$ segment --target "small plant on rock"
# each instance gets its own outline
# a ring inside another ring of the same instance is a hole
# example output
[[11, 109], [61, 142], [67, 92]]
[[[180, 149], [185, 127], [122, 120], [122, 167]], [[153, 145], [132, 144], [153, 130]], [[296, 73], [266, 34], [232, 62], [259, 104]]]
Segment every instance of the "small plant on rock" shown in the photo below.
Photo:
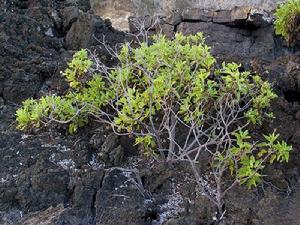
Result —
[[296, 37], [300, 30], [300, 0], [289, 0], [289, 1], [279, 6], [275, 13], [276, 18], [275, 23], [275, 31], [276, 35], [282, 35], [289, 45], [295, 42]]
[[[143, 42], [139, 48], [132, 48], [128, 42], [118, 51], [111, 50], [112, 55], [118, 59], [119, 63], [115, 68], [108, 67], [92, 54], [89, 60], [87, 52], [83, 50], [75, 54], [73, 60], [64, 74], [70, 85], [70, 91], [64, 96], [47, 96], [37, 100], [26, 100], [17, 112], [18, 127], [22, 130], [43, 125], [58, 124], [68, 124], [70, 132], [75, 132], [77, 128], [86, 124], [90, 119], [110, 125], [115, 134], [134, 136], [137, 144], [143, 146], [144, 152], [159, 162], [164, 161], [172, 162], [185, 161], [189, 162], [192, 168], [201, 192], [213, 202], [218, 207], [218, 220], [222, 220], [225, 213], [223, 207], [225, 194], [237, 184], [246, 184], [249, 188], [258, 184], [262, 178], [262, 170], [266, 165], [275, 161], [284, 162], [288, 161], [291, 148], [286, 142], [278, 140], [280, 135], [273, 133], [261, 136], [252, 132], [253, 128], [272, 116], [268, 109], [273, 99], [277, 97], [271, 88], [270, 83], [262, 80], [260, 76], [254, 75], [247, 71], [241, 71], [240, 65], [233, 63], [224, 64], [218, 69], [215, 58], [210, 54], [210, 49], [205, 43], [202, 33], [190, 36], [176, 35], [173, 41], [160, 35], [154, 36], [152, 45]], [[199, 170], [204, 156], [208, 154], [210, 165], [207, 171]]]

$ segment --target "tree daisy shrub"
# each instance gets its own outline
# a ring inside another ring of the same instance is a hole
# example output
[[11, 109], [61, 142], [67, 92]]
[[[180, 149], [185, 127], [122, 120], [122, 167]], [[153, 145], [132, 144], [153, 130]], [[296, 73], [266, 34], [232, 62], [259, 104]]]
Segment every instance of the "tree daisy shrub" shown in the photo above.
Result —
[[[170, 40], [161, 35], [153, 36], [153, 44], [142, 43], [138, 48], [132, 48], [129, 43], [124, 44], [119, 51], [110, 51], [112, 55], [118, 59], [118, 65], [112, 68], [105, 65], [94, 55], [82, 50], [76, 53], [67, 70], [63, 73], [70, 85], [70, 91], [64, 96], [46, 96], [36, 100], [30, 99], [24, 101], [23, 106], [16, 112], [19, 129], [24, 130], [45, 126], [60, 125], [67, 126], [70, 133], [76, 132], [78, 128], [85, 125], [91, 120], [110, 125], [114, 133], [121, 135], [130, 135], [134, 137], [136, 144], [141, 145], [145, 153], [158, 161], [185, 161], [189, 162], [198, 184], [203, 194], [211, 200], [218, 208], [218, 218], [222, 219], [224, 215], [223, 203], [226, 193], [237, 184], [246, 184], [249, 188], [255, 186], [261, 181], [263, 168], [268, 164], [275, 162], [287, 162], [292, 148], [285, 142], [279, 140], [279, 135], [275, 133], [254, 136], [252, 130], [266, 119], [273, 117], [269, 109], [272, 100], [277, 97], [273, 91], [269, 82], [262, 80], [260, 76], [251, 73], [247, 71], [242, 72], [240, 66], [235, 63], [223, 63], [218, 69], [215, 58], [210, 54], [210, 48], [205, 43], [202, 33], [190, 36], [176, 35], [174, 39]], [[208, 172], [201, 172], [198, 168], [204, 153], [210, 155], [210, 167]]]

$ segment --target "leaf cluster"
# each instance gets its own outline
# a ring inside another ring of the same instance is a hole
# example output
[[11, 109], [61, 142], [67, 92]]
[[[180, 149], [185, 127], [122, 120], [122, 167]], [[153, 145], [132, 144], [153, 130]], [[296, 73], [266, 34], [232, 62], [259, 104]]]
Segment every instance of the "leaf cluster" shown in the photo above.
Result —
[[242, 184], [246, 184], [250, 188], [257, 185], [261, 180], [262, 175], [261, 171], [267, 164], [271, 164], [275, 161], [282, 162], [288, 162], [289, 158], [289, 154], [292, 149], [285, 141], [278, 141], [279, 135], [274, 132], [268, 135], [264, 135], [264, 141], [252, 143], [251, 140], [252, 138], [248, 130], [240, 130], [232, 134], [235, 138], [235, 145], [226, 151], [216, 154], [214, 158], [215, 162], [214, 166], [219, 167], [223, 165], [228, 168], [232, 176], [234, 176], [237, 181]]
[[69, 84], [70, 88], [69, 92], [63, 96], [50, 95], [41, 97], [40, 99], [28, 99], [23, 102], [23, 106], [16, 111], [17, 129], [24, 130], [34, 128], [38, 128], [52, 125], [53, 124], [62, 124], [68, 127], [68, 131], [71, 133], [77, 132], [78, 128], [87, 124], [89, 120], [88, 119], [90, 114], [103, 105], [105, 105], [110, 92], [105, 89], [105, 85], [100, 76], [94, 75], [90, 80], [86, 80], [86, 75], [90, 68], [91, 68], [92, 62], [88, 57], [87, 51], [83, 49], [75, 53], [72, 60], [68, 65], [68, 67], [63, 74], [66, 78]]
[[279, 6], [275, 13], [276, 18], [275, 23], [275, 31], [276, 35], [278, 35], [282, 36], [286, 40], [288, 44], [292, 44], [294, 41], [294, 34], [298, 32], [299, 32], [300, 26], [298, 19], [300, 15], [300, 0], [290, 0], [285, 3]]

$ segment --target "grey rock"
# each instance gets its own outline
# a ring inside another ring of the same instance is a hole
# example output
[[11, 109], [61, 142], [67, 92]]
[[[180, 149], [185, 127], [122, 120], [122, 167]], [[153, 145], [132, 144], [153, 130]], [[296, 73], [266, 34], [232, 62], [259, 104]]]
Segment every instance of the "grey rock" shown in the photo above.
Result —
[[[15, 12], [8, 11], [0, 16], [0, 31], [1, 29], [0, 38], [0, 62], [2, 66], [0, 69], [0, 92], [4, 99], [10, 101], [18, 103], [25, 99], [36, 95], [39, 91], [45, 78], [53, 76], [57, 72], [56, 70], [60, 62], [60, 58], [58, 50], [63, 46], [62, 39], [56, 37], [56, 27], [55, 22], [48, 13], [47, 7], [43, 7], [44, 2], [39, 2], [31, 1], [27, 10], [27, 15], [20, 13], [14, 7]], [[53, 9], [48, 12], [55, 12], [58, 6], [52, 5]], [[47, 65], [42, 63], [47, 62]]]
[[254, 25], [258, 27], [262, 27], [272, 25], [274, 21], [274, 16], [268, 12], [264, 10], [258, 9], [251, 9], [249, 13], [249, 15], [247, 21], [250, 24]]
[[251, 7], [236, 7], [231, 10], [231, 20], [232, 22], [237, 21], [246, 21], [248, 19], [250, 11], [251, 11]]
[[55, 224], [55, 223], [59, 218], [62, 213], [66, 210], [63, 206], [64, 205], [60, 205], [56, 207], [50, 207], [47, 209], [43, 211], [40, 211], [28, 214], [25, 218], [19, 221], [16, 225], [30, 225], [34, 224], [45, 225], [50, 225]]
[[19, 179], [17, 184], [18, 186], [18, 192], [15, 198], [19, 201], [20, 206], [24, 208], [26, 212], [33, 211], [42, 210], [54, 205], [63, 204], [66, 196], [68, 192], [68, 187], [70, 179], [69, 177], [69, 173], [60, 167], [49, 161], [47, 159], [41, 158], [37, 163], [25, 171]]
[[12, 209], [10, 211], [5, 213], [6, 212], [0, 212], [0, 224], [3, 225], [15, 225], [22, 217], [22, 212], [20, 210]]
[[214, 11], [206, 9], [194, 8], [190, 9], [187, 9], [183, 11], [183, 17], [182, 15], [183, 20], [193, 21], [197, 21], [199, 22], [201, 21], [208, 22], [212, 21], [215, 13], [214, 12]]
[[87, 13], [82, 13], [79, 17], [77, 21], [74, 23], [72, 25], [66, 36], [65, 41], [66, 39], [66, 45], [68, 49], [73, 49], [86, 48], [93, 41], [93, 37], [95, 30], [95, 23], [96, 23], [94, 15]]
[[115, 166], [120, 165], [124, 157], [124, 150], [120, 143], [120, 137], [115, 135], [116, 134], [111, 134], [107, 136], [105, 141], [102, 146], [99, 152], [98, 153], [97, 158], [101, 161], [103, 161], [106, 165]]
[[95, 133], [96, 134], [93, 134], [89, 141], [89, 143], [92, 147], [92, 148], [96, 150], [100, 149], [105, 140], [105, 137], [102, 129], [98, 129]]
[[72, 216], [78, 219], [84, 220], [86, 224], [91, 224], [94, 219], [95, 214], [95, 210], [96, 204], [95, 206], [96, 194], [100, 190], [105, 172], [102, 170], [98, 170], [96, 171], [90, 171], [86, 173], [81, 174], [73, 181], [73, 185], [74, 191], [72, 197], [72, 208], [61, 218], [61, 222], [70, 220], [68, 219]]
[[165, 17], [164, 20], [167, 24], [175, 26], [182, 22], [183, 18], [181, 10], [175, 10]]
[[50, 16], [53, 21], [54, 24], [57, 29], [61, 29], [62, 23], [62, 19], [59, 14], [58, 11], [54, 10], [48, 14], [50, 15]]
[[86, 48], [90, 46], [99, 45], [99, 40], [103, 40], [104, 35], [108, 41], [113, 45], [120, 43], [125, 40], [125, 34], [121, 32], [118, 32], [112, 28], [109, 24], [100, 18], [100, 17], [90, 13], [86, 13], [82, 12], [79, 16], [77, 20], [72, 25], [70, 29], [67, 33], [65, 39], [66, 48], [74, 50], [75, 49]]
[[[232, 27], [227, 26], [222, 24], [217, 24], [209, 22], [208, 23], [204, 22], [193, 23], [183, 22], [178, 27], [178, 31], [179, 31], [185, 34], [194, 34], [198, 32], [203, 32], [206, 39], [207, 44], [212, 47], [212, 53], [220, 59], [220, 61], [226, 60], [234, 61], [232, 60], [241, 61], [245, 61], [249, 60], [254, 56], [262, 59], [266, 59], [271, 60], [273, 57], [274, 41], [272, 33], [273, 33], [272, 27], [267, 27], [255, 30], [254, 32], [249, 31], [249, 30]], [[229, 54], [231, 57], [228, 58]]]
[[[206, 0], [199, 0], [195, 1], [187, 0], [149, 0], [145, 1], [139, 0], [132, 1], [120, 0], [104, 0], [100, 2], [96, 0], [91, 0], [91, 6], [94, 11], [105, 17], [109, 17], [113, 22], [113, 26], [117, 26], [122, 29], [123, 28], [117, 25], [121, 24], [125, 24], [121, 22], [122, 20], [126, 22], [128, 16], [133, 16], [135, 17], [148, 15], [152, 16], [156, 16], [158, 15], [167, 17], [175, 12], [175, 17], [171, 19], [167, 22], [175, 26], [178, 22], [178, 18], [175, 11], [183, 12], [181, 11], [188, 11], [195, 8], [216, 11], [231, 10], [236, 7], [243, 8], [245, 7], [256, 8], [270, 12], [274, 11], [278, 4], [285, 2], [285, 0], [213, 0], [210, 1]], [[222, 23], [227, 23], [230, 17], [226, 15], [219, 15], [216, 19], [216, 21], [220, 21]], [[192, 17], [192, 19], [199, 18], [198, 14], [185, 14], [186, 17]], [[210, 17], [206, 18], [205, 16], [200, 19], [210, 20]], [[128, 28], [123, 27], [124, 31]]]
[[117, 169], [113, 169], [106, 173], [103, 182], [102, 187], [98, 193], [97, 192], [95, 207], [96, 205], [96, 224], [99, 225], [103, 224], [108, 225], [144, 225], [145, 223], [144, 217], [146, 209], [145, 208], [145, 203], [143, 194], [140, 191], [135, 184], [130, 181], [130, 178], [134, 175], [129, 172], [124, 171]]
[[78, 7], [74, 6], [70, 6], [68, 7], [67, 7], [62, 10], [63, 20], [63, 24], [64, 30], [68, 30], [74, 22], [78, 19], [79, 15], [79, 11]]
[[220, 11], [215, 11], [213, 18], [213, 22], [216, 23], [228, 23], [232, 22], [231, 15], [231, 10], [218, 10]]

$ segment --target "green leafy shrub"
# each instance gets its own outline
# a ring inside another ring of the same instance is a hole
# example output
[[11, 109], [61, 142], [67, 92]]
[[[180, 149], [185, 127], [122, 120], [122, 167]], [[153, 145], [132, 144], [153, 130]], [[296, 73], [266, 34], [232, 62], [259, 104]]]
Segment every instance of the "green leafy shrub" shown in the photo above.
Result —
[[[210, 54], [210, 49], [205, 43], [202, 33], [191, 36], [185, 36], [177, 33], [173, 41], [159, 35], [154, 37], [151, 46], [143, 42], [139, 48], [132, 48], [127, 42], [116, 54], [119, 63], [116, 67], [112, 68], [106, 66], [98, 60], [90, 60], [86, 51], [82, 50], [75, 54], [72, 61], [64, 74], [70, 84], [70, 91], [64, 96], [47, 96], [37, 100], [27, 99], [17, 113], [18, 128], [22, 130], [53, 124], [69, 124], [69, 132], [74, 132], [81, 126], [85, 125], [91, 119], [110, 125], [115, 133], [135, 136], [136, 144], [142, 145], [146, 153], [152, 156], [158, 161], [187, 161], [191, 164], [197, 182], [202, 189], [203, 194], [216, 204], [221, 216], [224, 196], [234, 185], [246, 183], [248, 187], [256, 186], [262, 177], [262, 170], [266, 165], [275, 161], [284, 162], [288, 161], [291, 148], [286, 142], [278, 140], [278, 134], [274, 133], [262, 136], [252, 135], [251, 130], [273, 115], [268, 110], [272, 100], [278, 96], [272, 91], [270, 83], [247, 71], [242, 72], [240, 65], [233, 63], [224, 63], [218, 69], [215, 58]], [[202, 158], [208, 153], [211, 159], [211, 166], [208, 173], [199, 172], [198, 168]], [[223, 178], [230, 176], [229, 180]]]
[[92, 61], [88, 58], [88, 54], [86, 50], [81, 50], [74, 54], [73, 60], [68, 65], [68, 67], [63, 74], [66, 78], [69, 84], [70, 88], [69, 92], [64, 96], [54, 96], [56, 95], [45, 96], [38, 100], [28, 99], [23, 102], [23, 107], [17, 110], [16, 114], [17, 126], [18, 129], [23, 130], [34, 128], [39, 128], [45, 126], [50, 126], [54, 124], [67, 126], [70, 133], [76, 132], [78, 128], [87, 124], [89, 115], [97, 109], [106, 104], [110, 91], [105, 88], [105, 84], [100, 76], [95, 76], [91, 79], [88, 79], [86, 75], [92, 64]]
[[82, 50], [75, 53], [73, 59], [68, 65], [68, 67], [63, 74], [66, 78], [68, 82], [70, 87], [76, 90], [78, 90], [85, 84], [82, 80], [88, 71], [92, 64], [92, 61], [88, 58], [88, 54], [86, 50]]
[[279, 6], [275, 13], [276, 18], [275, 23], [275, 31], [276, 35], [280, 35], [284, 37], [288, 44], [292, 44], [295, 40], [295, 36], [299, 31], [300, 26], [299, 22], [300, 10], [300, 0], [289, 0], [289, 1]]

